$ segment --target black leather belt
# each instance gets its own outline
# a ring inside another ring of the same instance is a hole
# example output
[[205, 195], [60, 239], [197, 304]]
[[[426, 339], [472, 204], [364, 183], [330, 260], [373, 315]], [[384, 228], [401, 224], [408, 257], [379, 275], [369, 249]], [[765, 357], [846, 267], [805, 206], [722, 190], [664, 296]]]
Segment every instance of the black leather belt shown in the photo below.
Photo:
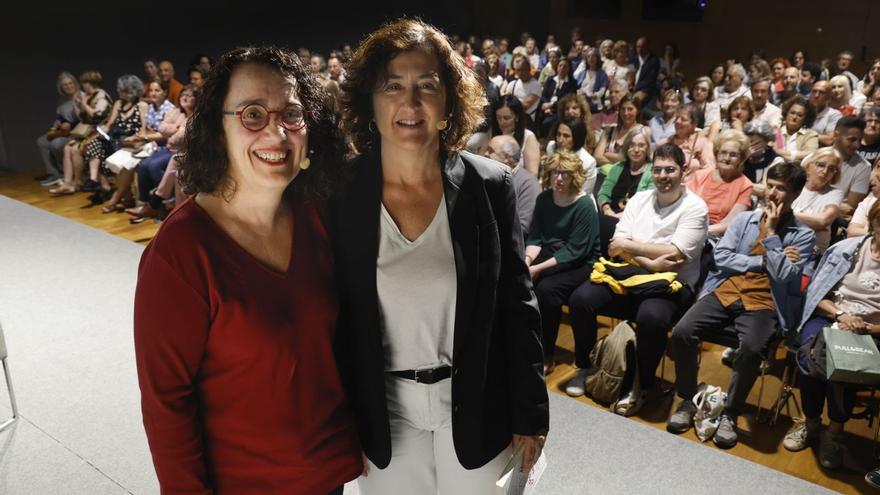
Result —
[[388, 373], [403, 378], [415, 381], [416, 383], [433, 384], [448, 378], [451, 376], [451, 366], [442, 366], [432, 369], [414, 370], [392, 371]]

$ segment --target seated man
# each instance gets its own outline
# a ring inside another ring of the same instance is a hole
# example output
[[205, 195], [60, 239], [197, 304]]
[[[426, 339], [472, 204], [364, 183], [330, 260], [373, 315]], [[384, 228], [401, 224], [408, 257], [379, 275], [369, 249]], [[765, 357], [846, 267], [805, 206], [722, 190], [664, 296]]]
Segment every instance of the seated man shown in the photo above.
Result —
[[488, 143], [484, 155], [506, 165], [512, 169], [512, 178], [517, 206], [517, 213], [524, 237], [528, 237], [532, 220], [536, 199], [541, 192], [541, 188], [537, 178], [523, 167], [519, 166], [521, 153], [520, 146], [512, 136], [500, 135], [492, 138]]
[[726, 403], [713, 442], [721, 448], [731, 448], [737, 443], [736, 420], [758, 375], [762, 352], [776, 333], [777, 324], [784, 328], [796, 328], [799, 320], [799, 303], [801, 273], [815, 245], [815, 234], [812, 229], [800, 223], [792, 214], [791, 205], [805, 184], [805, 172], [797, 165], [782, 163], [767, 171], [766, 210], [743, 212], [738, 215], [715, 249], [716, 270], [709, 274], [699, 299], [673, 328], [672, 343], [676, 372], [676, 390], [682, 401], [667, 423], [667, 430], [673, 433], [684, 433], [692, 425], [696, 407], [692, 400], [697, 391], [698, 357], [698, 343], [704, 332], [733, 325], [741, 346], [734, 359]]
[[656, 369], [666, 348], [667, 332], [693, 301], [693, 291], [699, 277], [700, 255], [707, 239], [708, 209], [704, 201], [682, 186], [685, 155], [677, 145], [667, 143], [655, 150], [652, 172], [655, 189], [638, 192], [628, 202], [618, 223], [608, 249], [610, 256], [632, 261], [652, 272], [677, 272], [677, 278], [684, 286], [672, 295], [617, 295], [605, 284], [593, 284], [589, 279], [575, 290], [569, 300], [571, 323], [575, 339], [575, 357], [578, 373], [566, 384], [566, 393], [575, 396], [584, 394], [584, 382], [590, 367], [589, 354], [597, 340], [597, 314], [628, 319], [636, 324], [639, 380], [642, 390], [641, 396], [622, 399], [621, 410], [633, 414], [638, 410], [655, 381]]
[[841, 192], [846, 200], [840, 204], [840, 216], [846, 219], [850, 219], [861, 201], [865, 198], [869, 190], [871, 164], [857, 153], [866, 126], [865, 121], [858, 117], [850, 116], [839, 119], [832, 134], [833, 140], [833, 148], [841, 157], [841, 167], [839, 179], [833, 183], [833, 187]]

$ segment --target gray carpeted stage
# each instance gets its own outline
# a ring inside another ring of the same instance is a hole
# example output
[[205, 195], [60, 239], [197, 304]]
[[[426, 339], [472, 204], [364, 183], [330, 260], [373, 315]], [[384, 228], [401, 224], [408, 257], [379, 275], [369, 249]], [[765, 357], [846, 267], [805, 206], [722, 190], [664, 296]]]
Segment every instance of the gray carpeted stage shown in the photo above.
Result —
[[[0, 196], [0, 316], [10, 353], [9, 361], [22, 418], [16, 425], [0, 434], [0, 494], [146, 494], [159, 493], [142, 427], [132, 341], [132, 300], [141, 246]], [[551, 393], [551, 435], [547, 443], [548, 467], [536, 492], [543, 494], [685, 493], [800, 494], [833, 492], [784, 474], [560, 396]], [[0, 421], [9, 415], [5, 387], [0, 387]], [[357, 493], [353, 485], [345, 493]]]

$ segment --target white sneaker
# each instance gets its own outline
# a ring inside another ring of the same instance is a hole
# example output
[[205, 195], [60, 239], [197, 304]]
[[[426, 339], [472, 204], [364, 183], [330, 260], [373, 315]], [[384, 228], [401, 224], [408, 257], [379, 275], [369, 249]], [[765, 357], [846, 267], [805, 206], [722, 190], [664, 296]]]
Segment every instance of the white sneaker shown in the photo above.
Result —
[[588, 369], [578, 369], [574, 377], [571, 378], [566, 384], [564, 388], [567, 395], [574, 397], [584, 396], [585, 390], [585, 380], [588, 375]]
[[614, 413], [620, 415], [629, 417], [636, 414], [642, 407], [646, 401], [647, 395], [647, 390], [642, 390], [636, 395], [631, 391], [614, 404]]
[[796, 419], [794, 425], [784, 437], [783, 446], [788, 450], [794, 452], [803, 450], [809, 446], [820, 432], [821, 424], [818, 420], [808, 420]]

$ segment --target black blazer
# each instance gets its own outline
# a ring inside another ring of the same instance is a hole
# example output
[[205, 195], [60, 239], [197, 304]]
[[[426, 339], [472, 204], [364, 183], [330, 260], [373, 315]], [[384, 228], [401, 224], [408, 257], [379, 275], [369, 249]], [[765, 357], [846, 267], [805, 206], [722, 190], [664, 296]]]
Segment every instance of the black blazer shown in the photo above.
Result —
[[[544, 380], [539, 310], [523, 257], [523, 244], [509, 168], [483, 157], [464, 152], [454, 154], [444, 163], [443, 179], [457, 274], [457, 285], [452, 382], [452, 425], [455, 450], [462, 467], [471, 469], [483, 466], [510, 444], [513, 433], [525, 435], [547, 434], [549, 426], [548, 398]], [[374, 464], [384, 469], [391, 460], [391, 439], [384, 381], [384, 362], [376, 280], [382, 175], [378, 149], [359, 157], [354, 164], [354, 180], [334, 205], [334, 239], [340, 306], [336, 343], [340, 373], [355, 415], [365, 453]]]

